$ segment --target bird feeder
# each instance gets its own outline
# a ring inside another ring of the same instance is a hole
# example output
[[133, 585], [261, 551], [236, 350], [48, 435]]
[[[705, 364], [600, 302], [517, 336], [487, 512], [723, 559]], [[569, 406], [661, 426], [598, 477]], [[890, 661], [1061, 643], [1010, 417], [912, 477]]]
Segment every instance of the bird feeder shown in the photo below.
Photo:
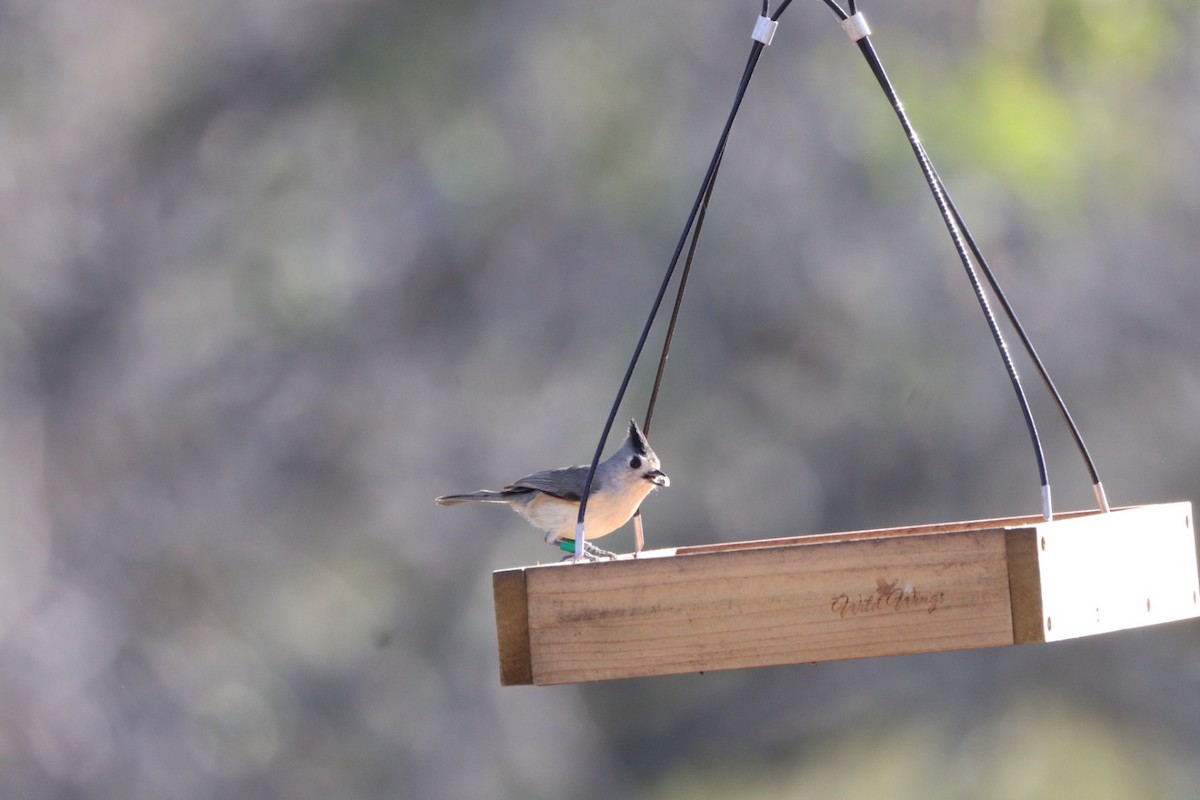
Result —
[[1037, 516], [812, 535], [646, 551], [612, 561], [552, 564], [497, 571], [492, 575], [502, 685], [542, 685], [1057, 641], [1200, 616], [1200, 596], [1191, 502], [1061, 514], [1051, 522]]
[[[502, 570], [492, 574], [502, 685], [540, 685], [1048, 642], [1200, 617], [1200, 589], [1191, 503], [1180, 502], [1110, 509], [1095, 467], [1067, 410], [913, 128], [871, 44], [871, 30], [851, 0], [848, 13], [826, 0], [866, 59], [900, 121], [978, 299], [1021, 405], [1041, 475], [1042, 515], [1025, 516], [649, 550], [611, 560], [570, 562]], [[1054, 514], [1040, 442], [1024, 392], [976, 270], [983, 273], [1063, 416], [1091, 473], [1099, 509]], [[753, 31], [754, 45], [729, 118], [615, 402], [591, 468], [592, 472], [687, 238], [692, 238], [674, 310], [677, 315], [698, 235], [733, 120], [762, 51], [772, 41], [785, 0], [770, 18], [764, 11]], [[674, 326], [673, 315], [645, 422], [647, 431]], [[583, 522], [591, 473], [581, 498], [576, 554], [583, 555]]]

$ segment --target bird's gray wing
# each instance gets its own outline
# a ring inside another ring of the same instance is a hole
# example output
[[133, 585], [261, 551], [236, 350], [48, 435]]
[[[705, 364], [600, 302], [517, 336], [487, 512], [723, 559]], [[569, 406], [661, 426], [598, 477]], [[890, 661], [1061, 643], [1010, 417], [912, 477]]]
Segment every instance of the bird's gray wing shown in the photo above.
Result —
[[[589, 466], [582, 465], [573, 467], [542, 471], [525, 477], [506, 487], [506, 490], [517, 489], [534, 489], [559, 498], [571, 501], [580, 501]], [[593, 480], [592, 489], [593, 493], [600, 488], [601, 482], [597, 475]]]

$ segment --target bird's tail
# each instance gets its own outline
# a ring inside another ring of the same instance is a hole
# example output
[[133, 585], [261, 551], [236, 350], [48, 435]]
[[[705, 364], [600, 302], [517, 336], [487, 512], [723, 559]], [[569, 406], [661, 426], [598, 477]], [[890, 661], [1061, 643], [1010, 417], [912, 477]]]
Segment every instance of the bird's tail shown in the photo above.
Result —
[[475, 492], [464, 494], [447, 495], [436, 498], [437, 504], [445, 506], [451, 506], [465, 503], [478, 502], [506, 503], [510, 493], [486, 490], [481, 490]]

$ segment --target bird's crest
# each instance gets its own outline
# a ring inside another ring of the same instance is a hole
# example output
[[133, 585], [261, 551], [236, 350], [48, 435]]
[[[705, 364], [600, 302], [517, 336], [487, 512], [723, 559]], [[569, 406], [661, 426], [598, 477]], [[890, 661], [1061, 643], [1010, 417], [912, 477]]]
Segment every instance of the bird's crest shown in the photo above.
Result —
[[629, 426], [628, 438], [635, 453], [643, 457], [648, 457], [651, 452], [649, 444], [641, 430], [638, 427], [635, 420], [631, 420]]

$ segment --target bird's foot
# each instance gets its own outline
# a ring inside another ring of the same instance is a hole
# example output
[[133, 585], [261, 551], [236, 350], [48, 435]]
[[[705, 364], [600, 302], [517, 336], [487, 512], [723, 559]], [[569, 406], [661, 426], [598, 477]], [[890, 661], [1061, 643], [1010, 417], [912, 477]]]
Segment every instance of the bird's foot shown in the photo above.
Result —
[[575, 554], [575, 541], [571, 539], [558, 539], [557, 543], [561, 550], [567, 553], [560, 561], [584, 559], [590, 561], [597, 561], [603, 558], [607, 558], [615, 561], [618, 557], [615, 553], [602, 549], [584, 540], [584, 552], [578, 558]]
[[607, 558], [611, 560], [615, 560], [618, 558], [617, 554], [597, 547], [586, 541], [584, 543], [586, 554], [594, 558]]

